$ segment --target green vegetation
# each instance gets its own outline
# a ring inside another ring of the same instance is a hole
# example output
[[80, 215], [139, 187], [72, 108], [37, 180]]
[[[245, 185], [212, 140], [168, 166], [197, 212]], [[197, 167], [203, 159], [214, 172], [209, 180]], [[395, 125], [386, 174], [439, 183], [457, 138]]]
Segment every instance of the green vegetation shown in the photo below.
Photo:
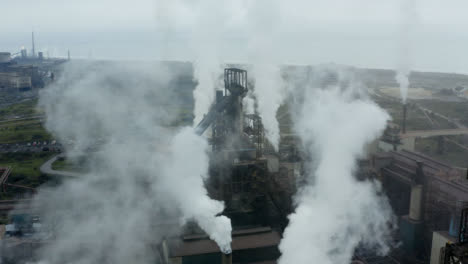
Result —
[[24, 120], [4, 122], [0, 123], [0, 143], [11, 143], [31, 141], [47, 141], [51, 140], [52, 136], [46, 131], [42, 125], [42, 122], [38, 119], [33, 119], [29, 120]]
[[65, 171], [77, 172], [79, 173], [86, 172], [85, 165], [86, 161], [86, 157], [82, 157], [80, 158], [75, 162], [74, 162], [62, 157], [62, 158], [57, 159], [52, 165], [52, 169], [56, 170]]
[[2, 108], [0, 108], [0, 120], [8, 119], [13, 118], [16, 116], [25, 117], [29, 116], [38, 115], [42, 113], [42, 110], [38, 109], [37, 106], [37, 99], [33, 100], [30, 100], [23, 102], [15, 104], [10, 105]]
[[34, 117], [43, 114], [42, 110], [37, 108], [37, 99], [33, 100], [30, 100], [0, 108], [0, 144], [5, 143], [13, 143], [31, 141], [47, 141], [51, 139], [51, 135], [43, 128], [41, 120]]
[[30, 187], [36, 187], [44, 183], [48, 180], [48, 177], [40, 172], [40, 166], [54, 155], [54, 153], [5, 153], [0, 156], [0, 167], [6, 167], [8, 166], [12, 168], [12, 172], [8, 179], [8, 183], [22, 185]]

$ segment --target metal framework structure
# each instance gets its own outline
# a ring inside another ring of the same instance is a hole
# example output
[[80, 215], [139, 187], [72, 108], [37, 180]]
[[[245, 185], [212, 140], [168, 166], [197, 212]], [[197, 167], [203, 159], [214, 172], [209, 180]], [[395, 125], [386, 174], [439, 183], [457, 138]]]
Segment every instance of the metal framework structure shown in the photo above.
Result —
[[210, 178], [207, 187], [211, 196], [225, 202], [226, 206], [224, 213], [230, 217], [234, 226], [258, 226], [278, 225], [279, 221], [274, 221], [268, 217], [275, 214], [285, 219], [289, 210], [284, 208], [286, 203], [281, 191], [281, 185], [277, 184], [268, 169], [267, 160], [264, 156], [264, 131], [261, 118], [255, 114], [244, 114], [242, 100], [248, 92], [248, 78], [247, 71], [235, 68], [225, 68], [224, 73], [224, 89], [216, 91], [216, 100], [210, 110], [196, 128], [196, 132], [201, 135], [211, 126], [212, 132], [211, 137], [212, 153], [210, 169]]
[[234, 68], [228, 68], [224, 70], [224, 80], [225, 86], [224, 95], [222, 91], [217, 91], [216, 96], [216, 101], [202, 120], [197, 126], [196, 131], [199, 135], [203, 134], [210, 125], [215, 124], [214, 132], [218, 134], [212, 136], [217, 137], [217, 135], [225, 135], [227, 131], [225, 130], [236, 130], [242, 127], [240, 123], [242, 120], [242, 99], [246, 94], [248, 90], [247, 81], [247, 71]]
[[468, 264], [468, 208], [464, 208], [461, 213], [461, 217], [459, 227], [459, 232], [458, 243], [453, 244], [449, 243], [446, 244], [444, 258], [444, 264]]

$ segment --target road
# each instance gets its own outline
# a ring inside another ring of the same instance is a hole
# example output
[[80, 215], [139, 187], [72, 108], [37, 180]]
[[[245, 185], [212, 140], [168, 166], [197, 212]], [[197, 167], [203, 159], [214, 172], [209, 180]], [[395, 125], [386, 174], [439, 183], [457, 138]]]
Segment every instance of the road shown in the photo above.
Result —
[[420, 138], [424, 138], [437, 136], [441, 136], [462, 135], [468, 135], [468, 129], [466, 128], [460, 128], [456, 129], [449, 129], [429, 130], [422, 130], [408, 131], [405, 133], [400, 135], [403, 138], [416, 137]]
[[14, 209], [19, 210], [25, 209], [29, 209], [30, 207], [31, 200], [23, 199], [25, 200], [4, 200], [0, 201], [0, 215], [5, 214], [6, 214], [12, 210]]
[[35, 142], [37, 143], [31, 142], [12, 143], [8, 144], [0, 144], [0, 153], [29, 152], [36, 152], [34, 153], [46, 151], [57, 152], [62, 152], [63, 148], [63, 147], [60, 143], [52, 144], [49, 142], [43, 141], [45, 142], [39, 141]]
[[64, 157], [66, 155], [62, 154], [60, 154], [53, 157], [47, 161], [42, 165], [41, 164], [40, 170], [42, 173], [54, 176], [65, 177], [79, 177], [82, 175], [79, 173], [72, 172], [68, 171], [60, 171], [52, 169], [52, 164], [60, 158]]
[[19, 117], [12, 118], [0, 120], [0, 124], [5, 123], [9, 123], [18, 121], [35, 120], [37, 119], [40, 120], [44, 119], [44, 115], [31, 115], [33, 116]]
[[425, 112], [432, 113], [437, 116], [448, 121], [449, 122], [453, 123], [458, 128], [466, 128], [464, 129], [468, 128], [459, 122], [457, 121], [456, 121], [451, 118], [441, 114], [433, 111], [430, 109], [423, 107], [418, 104], [415, 105], [422, 111]]
[[[418, 104], [415, 100], [411, 100], [411, 103], [415, 104], [419, 109], [425, 113], [433, 113], [437, 116], [448, 121], [448, 122], [452, 123], [458, 128], [467, 128], [467, 127], [451, 118], [442, 114], [435, 112], [432, 110], [422, 106]], [[401, 103], [400, 99], [386, 95], [380, 93], [380, 92], [370, 89], [369, 88], [369, 93], [374, 96], [386, 99], [393, 102], [401, 104]], [[409, 99], [408, 102], [410, 101]]]

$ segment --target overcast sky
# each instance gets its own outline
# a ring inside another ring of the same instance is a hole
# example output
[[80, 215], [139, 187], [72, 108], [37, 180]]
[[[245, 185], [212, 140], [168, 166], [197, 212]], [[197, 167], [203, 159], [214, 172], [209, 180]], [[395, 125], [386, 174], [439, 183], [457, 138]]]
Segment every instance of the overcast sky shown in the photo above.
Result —
[[[224, 18], [225, 13], [219, 13], [219, 6], [202, 5], [196, 12], [198, 0], [1, 0], [0, 31], [0, 49], [13, 52], [24, 46], [30, 50], [30, 31], [35, 30], [37, 49], [46, 51], [55, 56], [65, 55], [68, 48], [77, 57], [128, 59], [157, 59], [161, 58], [192, 59], [195, 48], [189, 47], [198, 25], [203, 25], [208, 33], [211, 25]], [[405, 12], [400, 0], [276, 0], [276, 7], [267, 6], [257, 12], [268, 12], [270, 8], [277, 8], [283, 20], [277, 32], [286, 48], [278, 56], [283, 62], [302, 63], [301, 58], [307, 57], [307, 63], [321, 63], [332, 62], [367, 67], [394, 68], [401, 36], [401, 24], [405, 22]], [[411, 38], [411, 64], [413, 69], [468, 73], [468, 15], [468, 0], [417, 0], [415, 10]], [[249, 37], [244, 32], [252, 25], [244, 21], [244, 7], [237, 6], [242, 0], [216, 1], [231, 9], [230, 26], [215, 34], [224, 40], [216, 43], [233, 51], [228, 59], [244, 61], [246, 46], [241, 44]], [[162, 8], [161, 1], [179, 2], [180, 6], [175, 11]], [[208, 24], [199, 24], [197, 20], [205, 18], [208, 14], [215, 14]], [[162, 12], [170, 18], [163, 20], [159, 19]], [[258, 0], [243, 0], [252, 2]]]

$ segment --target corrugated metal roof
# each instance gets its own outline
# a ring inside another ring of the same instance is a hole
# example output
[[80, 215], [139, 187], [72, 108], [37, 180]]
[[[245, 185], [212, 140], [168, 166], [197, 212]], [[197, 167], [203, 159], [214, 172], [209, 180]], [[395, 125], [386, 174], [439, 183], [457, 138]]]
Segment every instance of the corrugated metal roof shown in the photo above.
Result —
[[[231, 246], [233, 251], [249, 249], [270, 247], [278, 245], [281, 238], [278, 232], [273, 231], [269, 228], [266, 229], [262, 228], [257, 228], [255, 229], [248, 229], [233, 233], [233, 240]], [[171, 251], [171, 257], [179, 257], [196, 255], [214, 253], [220, 253], [221, 251], [215, 242], [205, 237], [196, 240], [196, 236], [191, 236], [182, 242], [175, 248]]]

